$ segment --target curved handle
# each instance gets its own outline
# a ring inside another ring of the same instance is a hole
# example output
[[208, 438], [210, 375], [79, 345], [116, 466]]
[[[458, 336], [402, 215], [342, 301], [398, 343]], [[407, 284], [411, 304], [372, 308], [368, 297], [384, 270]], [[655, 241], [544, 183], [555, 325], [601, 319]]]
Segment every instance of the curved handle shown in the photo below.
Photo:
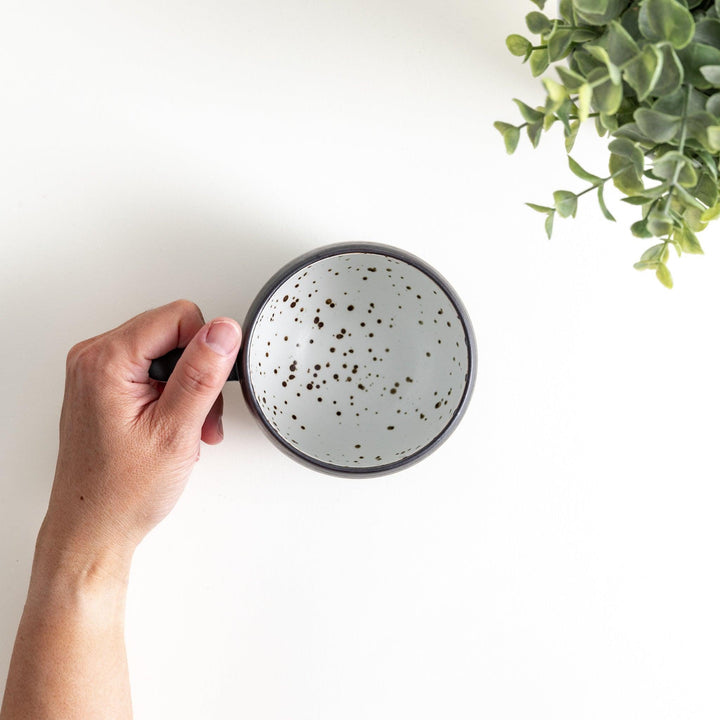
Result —
[[[167, 382], [170, 375], [181, 356], [185, 348], [175, 348], [164, 355], [158, 358], [152, 360], [148, 373], [150, 378], [162, 382]], [[240, 379], [236, 359], [230, 374], [227, 379], [229, 381], [239, 381]]]

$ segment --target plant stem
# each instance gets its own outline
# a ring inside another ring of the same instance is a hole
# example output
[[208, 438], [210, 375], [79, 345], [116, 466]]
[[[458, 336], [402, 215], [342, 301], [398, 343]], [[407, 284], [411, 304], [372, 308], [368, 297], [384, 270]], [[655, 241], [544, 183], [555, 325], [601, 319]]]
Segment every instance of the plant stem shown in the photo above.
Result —
[[598, 182], [590, 186], [576, 195], [578, 198], [587, 193], [605, 184], [607, 181], [612, 179], [623, 172], [627, 171], [627, 167], [623, 167], [610, 175], [602, 179]]

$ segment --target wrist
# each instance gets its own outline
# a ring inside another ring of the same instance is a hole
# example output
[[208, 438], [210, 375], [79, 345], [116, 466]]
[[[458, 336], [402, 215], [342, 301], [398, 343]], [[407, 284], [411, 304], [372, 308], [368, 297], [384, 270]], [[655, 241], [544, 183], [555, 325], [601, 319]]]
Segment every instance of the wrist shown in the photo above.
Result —
[[58, 528], [48, 515], [43, 523], [38, 535], [35, 549], [28, 602], [39, 600], [44, 603], [47, 598], [97, 598], [103, 602], [121, 600], [124, 604], [133, 552], [130, 548], [101, 543], [84, 537], [72, 536]]

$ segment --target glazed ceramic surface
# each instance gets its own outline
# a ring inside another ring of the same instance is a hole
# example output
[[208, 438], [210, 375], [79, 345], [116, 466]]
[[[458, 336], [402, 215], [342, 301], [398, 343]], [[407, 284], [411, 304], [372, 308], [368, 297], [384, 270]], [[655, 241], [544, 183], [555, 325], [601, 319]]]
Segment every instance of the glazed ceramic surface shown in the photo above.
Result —
[[257, 312], [246, 340], [246, 381], [262, 421], [275, 438], [300, 457], [314, 463], [341, 470], [374, 471], [412, 459], [437, 441], [451, 424], [470, 393], [472, 340], [468, 323], [444, 288], [423, 269], [401, 258], [375, 252], [350, 252], [319, 259], [298, 269], [277, 286]]

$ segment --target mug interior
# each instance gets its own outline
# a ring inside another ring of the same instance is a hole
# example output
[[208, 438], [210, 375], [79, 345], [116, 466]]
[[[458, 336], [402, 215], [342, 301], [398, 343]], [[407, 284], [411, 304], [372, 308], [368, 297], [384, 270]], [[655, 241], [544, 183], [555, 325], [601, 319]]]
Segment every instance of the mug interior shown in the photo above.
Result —
[[437, 281], [414, 263], [377, 252], [349, 252], [318, 259], [299, 269], [277, 286], [259, 311], [247, 339], [247, 377], [257, 410], [270, 432], [289, 449], [309, 462], [341, 470], [374, 471], [406, 460], [421, 453], [446, 431], [462, 404], [468, 389], [471, 362], [468, 330], [455, 304]]

